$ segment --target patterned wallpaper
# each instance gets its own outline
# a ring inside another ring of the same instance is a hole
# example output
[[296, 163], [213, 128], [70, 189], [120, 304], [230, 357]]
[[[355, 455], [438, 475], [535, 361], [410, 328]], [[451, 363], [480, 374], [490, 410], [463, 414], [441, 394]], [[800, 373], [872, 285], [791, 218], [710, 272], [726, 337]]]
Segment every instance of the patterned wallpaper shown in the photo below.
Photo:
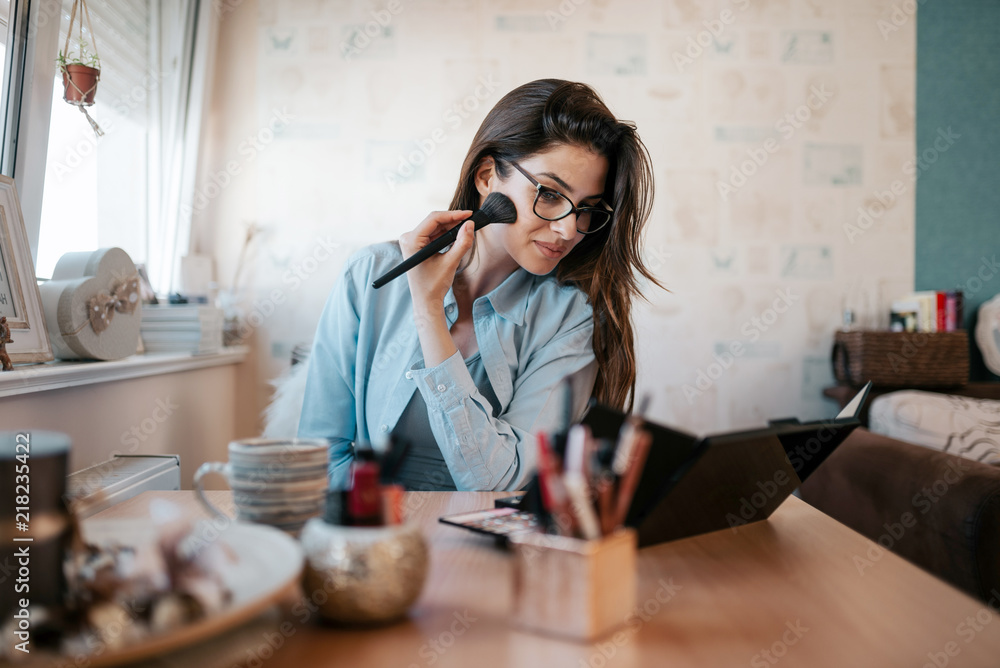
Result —
[[362, 245], [400, 235], [431, 210], [447, 207], [467, 145], [486, 112], [506, 91], [533, 78], [554, 77], [585, 81], [596, 88], [618, 117], [635, 121], [655, 163], [656, 203], [645, 241], [645, 257], [670, 291], [649, 288], [637, 314], [640, 393], [651, 393], [651, 418], [702, 433], [758, 424], [779, 416], [832, 416], [836, 407], [820, 395], [832, 380], [828, 350], [845, 306], [854, 309], [861, 324], [877, 324], [884, 303], [913, 286], [915, 19], [897, 4], [870, 0], [609, 1], [343, 0], [223, 0], [217, 4], [221, 26], [216, 85], [198, 183], [225, 181], [195, 214], [196, 250], [216, 256], [221, 283], [229, 284], [247, 223], [261, 226], [248, 256], [243, 282], [265, 379], [285, 369], [291, 345], [310, 340], [323, 303], [345, 257]]

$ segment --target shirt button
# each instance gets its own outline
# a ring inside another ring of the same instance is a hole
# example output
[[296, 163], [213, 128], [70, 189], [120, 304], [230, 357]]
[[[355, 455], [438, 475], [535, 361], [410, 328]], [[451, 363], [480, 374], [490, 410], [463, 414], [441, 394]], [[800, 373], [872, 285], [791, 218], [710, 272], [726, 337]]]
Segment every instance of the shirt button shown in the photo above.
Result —
[[388, 431], [388, 429], [387, 425], [384, 424], [380, 426], [380, 431], [384, 433]]
[[412, 379], [412, 373], [411, 371], [407, 371], [405, 374], [405, 378], [408, 379]]
[[437, 389], [439, 392], [443, 392], [447, 389], [445, 385], [443, 384], [439, 384], [438, 386], [437, 384]]

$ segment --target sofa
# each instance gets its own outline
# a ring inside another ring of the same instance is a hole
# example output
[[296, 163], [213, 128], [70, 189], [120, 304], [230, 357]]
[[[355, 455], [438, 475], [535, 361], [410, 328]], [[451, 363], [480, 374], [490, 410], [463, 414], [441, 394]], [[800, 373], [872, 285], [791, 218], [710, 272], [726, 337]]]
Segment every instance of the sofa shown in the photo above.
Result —
[[[818, 509], [909, 561], [983, 601], [1000, 601], [1000, 468], [964, 457], [883, 436], [861, 428], [851, 434], [800, 487], [801, 498]], [[859, 555], [855, 563], [861, 573], [878, 557], [878, 549], [873, 548], [868, 555]]]

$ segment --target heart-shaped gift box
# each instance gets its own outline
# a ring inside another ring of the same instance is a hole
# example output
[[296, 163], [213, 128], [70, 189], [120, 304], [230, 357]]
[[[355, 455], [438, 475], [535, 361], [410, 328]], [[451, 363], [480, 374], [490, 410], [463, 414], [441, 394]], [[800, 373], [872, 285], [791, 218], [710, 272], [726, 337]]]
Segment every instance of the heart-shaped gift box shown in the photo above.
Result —
[[54, 269], [52, 279], [39, 286], [47, 326], [55, 357], [62, 359], [86, 359], [109, 360], [120, 359], [135, 353], [138, 347], [141, 318], [141, 304], [138, 275], [134, 263], [125, 251], [119, 248], [103, 248], [95, 251], [66, 253], [60, 258]]

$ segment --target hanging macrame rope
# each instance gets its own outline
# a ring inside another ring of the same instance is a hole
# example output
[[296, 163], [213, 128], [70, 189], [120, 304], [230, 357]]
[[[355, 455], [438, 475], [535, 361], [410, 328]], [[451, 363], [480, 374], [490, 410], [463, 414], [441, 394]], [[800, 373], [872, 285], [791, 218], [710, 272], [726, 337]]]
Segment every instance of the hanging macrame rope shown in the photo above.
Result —
[[[94, 82], [86, 91], [82, 90], [68, 73], [64, 63], [63, 68], [64, 79], [77, 93], [77, 100], [71, 100], [68, 95], [64, 95], [65, 101], [75, 106], [83, 113], [98, 138], [104, 135], [103, 131], [87, 111], [85, 107], [94, 103], [86, 101], [94, 94], [100, 78], [100, 70], [95, 78]], [[63, 53], [67, 58], [69, 54], [69, 45], [77, 13], [78, 5], [81, 5], [79, 27], [79, 40], [81, 47], [81, 57], [84, 49], [83, 25], [85, 18], [90, 36], [90, 40], [93, 45], [95, 59], [99, 64], [100, 60], [95, 34], [92, 28], [89, 10], [84, 0], [74, 0], [71, 11], [71, 19], [64, 47]]]
[[[86, 16], [88, 30], [90, 34], [92, 43], [94, 48], [95, 58], [99, 63], [100, 59], [98, 49], [96, 42], [96, 35], [92, 28], [89, 10], [84, 0], [73, 0], [81, 2], [83, 12]], [[81, 24], [80, 29], [81, 41], [82, 39], [82, 15], [81, 17]]]

